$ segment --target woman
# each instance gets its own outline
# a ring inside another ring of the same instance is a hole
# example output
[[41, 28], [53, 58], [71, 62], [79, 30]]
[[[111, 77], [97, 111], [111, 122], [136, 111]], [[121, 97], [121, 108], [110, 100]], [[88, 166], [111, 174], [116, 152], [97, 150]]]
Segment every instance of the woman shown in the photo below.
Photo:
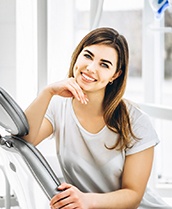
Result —
[[92, 31], [83, 38], [75, 50], [72, 57], [68, 78], [50, 85], [45, 88], [25, 112], [30, 126], [30, 134], [24, 138], [35, 145], [54, 133], [57, 145], [57, 153], [66, 183], [62, 183], [58, 190], [62, 191], [53, 197], [50, 203], [51, 208], [76, 208], [85, 209], [96, 208], [131, 209], [137, 208], [141, 209], [156, 208], [166, 209], [171, 208], [151, 194], [146, 188], [151, 171], [153, 161], [154, 147], [159, 141], [155, 132], [147, 116], [136, 107], [128, 101], [122, 98], [125, 90], [128, 71], [128, 46], [125, 38], [112, 28], [99, 28]]

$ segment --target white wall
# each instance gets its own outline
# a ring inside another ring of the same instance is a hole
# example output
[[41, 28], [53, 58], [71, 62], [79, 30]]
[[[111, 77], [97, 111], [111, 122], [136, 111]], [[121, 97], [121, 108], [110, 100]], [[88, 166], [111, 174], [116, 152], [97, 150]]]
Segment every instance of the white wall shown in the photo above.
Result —
[[[14, 0], [13, 1], [9, 0], [0, 0], [0, 87], [2, 87], [8, 91], [15, 97], [16, 95], [16, 16], [15, 7], [16, 1]], [[0, 196], [5, 194], [4, 193], [5, 183], [3, 174], [0, 169], [0, 180], [1, 178], [0, 185]]]
[[15, 39], [16, 45], [16, 97], [17, 101], [22, 108], [25, 109], [28, 105], [35, 98], [37, 91], [37, 61], [38, 53], [37, 49], [38, 45], [37, 40], [37, 1], [29, 0], [16, 0], [16, 5], [15, 3], [16, 11], [16, 41]]
[[16, 14], [15, 7], [16, 1], [14, 0], [13, 1], [9, 0], [0, 0], [0, 86], [6, 89], [14, 96], [16, 96]]
[[64, 78], [67, 74], [72, 51], [73, 51], [74, 44], [74, 32], [75, 28], [74, 23], [74, 0], [63, 0], [65, 1], [57, 0], [50, 0], [52, 1], [48, 1], [48, 83], [54, 82]]

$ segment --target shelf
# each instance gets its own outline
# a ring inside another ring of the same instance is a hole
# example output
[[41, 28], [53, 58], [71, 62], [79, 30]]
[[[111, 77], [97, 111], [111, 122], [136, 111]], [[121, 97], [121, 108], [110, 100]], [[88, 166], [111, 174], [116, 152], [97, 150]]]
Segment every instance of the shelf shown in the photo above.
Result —
[[168, 33], [172, 33], [172, 27], [159, 27], [153, 26], [149, 26], [149, 29], [156, 32]]

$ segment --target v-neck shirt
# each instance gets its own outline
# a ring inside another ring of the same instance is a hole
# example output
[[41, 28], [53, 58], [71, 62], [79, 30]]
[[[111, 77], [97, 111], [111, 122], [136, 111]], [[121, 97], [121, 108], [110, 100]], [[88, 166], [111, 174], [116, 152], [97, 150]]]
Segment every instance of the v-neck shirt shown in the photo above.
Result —
[[[74, 185], [84, 192], [97, 192], [101, 193], [114, 191], [121, 188], [121, 178], [126, 156], [142, 151], [159, 143], [159, 140], [157, 135], [147, 114], [146, 114], [134, 105], [126, 101], [127, 109], [128, 110], [133, 132], [140, 140], [131, 139], [132, 147], [121, 151], [116, 149], [107, 149], [107, 147], [112, 147], [116, 142], [118, 138], [118, 134], [112, 131], [105, 125], [98, 133], [94, 134], [87, 131], [79, 122], [72, 107], [72, 98], [65, 98], [58, 96], [54, 96], [50, 103], [45, 116], [52, 124], [54, 132], [54, 136], [56, 140], [57, 154], [65, 180], [65, 181]], [[148, 206], [144, 207], [144, 203], [142, 203], [144, 209]], [[166, 209], [163, 204], [164, 209]], [[139, 209], [141, 209], [140, 205]]]

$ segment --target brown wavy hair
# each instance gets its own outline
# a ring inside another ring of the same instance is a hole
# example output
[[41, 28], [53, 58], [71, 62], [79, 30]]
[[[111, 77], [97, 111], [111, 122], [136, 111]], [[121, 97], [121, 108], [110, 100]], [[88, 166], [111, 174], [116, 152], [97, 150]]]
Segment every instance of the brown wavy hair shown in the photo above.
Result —
[[98, 44], [101, 44], [109, 46], [115, 49], [118, 55], [117, 68], [116, 72], [122, 71], [120, 76], [111, 83], [106, 86], [104, 98], [103, 103], [103, 108], [104, 112], [103, 116], [106, 124], [109, 129], [119, 134], [119, 138], [114, 146], [109, 148], [110, 149], [118, 148], [122, 150], [130, 146], [130, 140], [131, 136], [135, 137], [132, 131], [131, 126], [129, 115], [126, 107], [125, 103], [122, 98], [125, 91], [127, 78], [128, 74], [129, 54], [129, 50], [127, 42], [124, 36], [119, 34], [117, 31], [112, 28], [107, 27], [103, 27], [99, 28], [93, 30], [86, 35], [80, 42], [74, 51], [72, 57], [68, 77], [73, 77], [73, 68], [80, 52], [87, 46]]

